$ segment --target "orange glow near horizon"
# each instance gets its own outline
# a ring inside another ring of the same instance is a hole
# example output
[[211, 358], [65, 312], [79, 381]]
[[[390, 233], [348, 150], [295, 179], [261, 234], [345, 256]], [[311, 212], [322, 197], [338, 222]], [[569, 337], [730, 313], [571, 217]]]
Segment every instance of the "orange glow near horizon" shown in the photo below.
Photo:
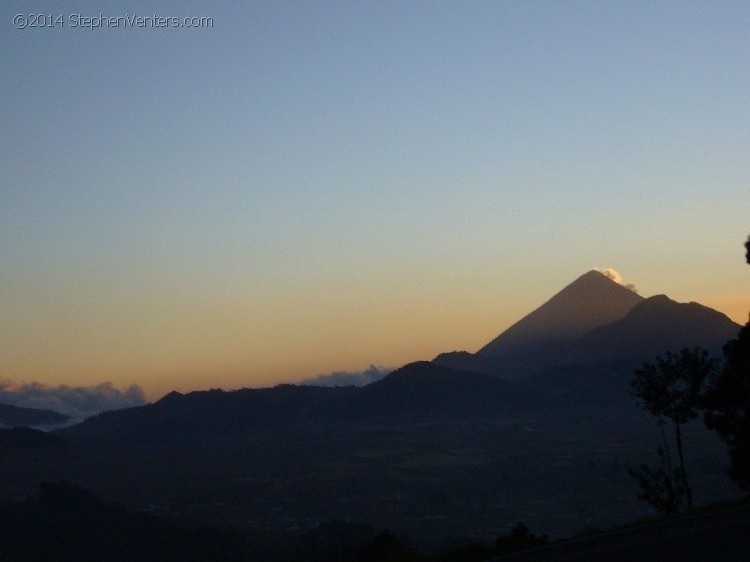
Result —
[[493, 308], [482, 307], [477, 297], [472, 304], [464, 294], [450, 293], [434, 287], [401, 294], [388, 287], [371, 287], [367, 298], [353, 292], [337, 291], [333, 298], [325, 292], [300, 296], [264, 295], [264, 300], [193, 299], [188, 302], [177, 296], [149, 299], [135, 307], [134, 298], [104, 300], [81, 296], [57, 301], [51, 315], [57, 323], [46, 321], [45, 330], [39, 329], [45, 311], [20, 304], [15, 325], [3, 334], [3, 378], [52, 384], [89, 385], [108, 380], [120, 386], [138, 383], [152, 400], [173, 389], [186, 391], [216, 387], [227, 388], [269, 386], [282, 382], [291, 382], [337, 370], [360, 370], [371, 364], [394, 366], [421, 359], [430, 359], [442, 351], [477, 348], [496, 334], [501, 307], [520, 317], [520, 307], [502, 303]]
[[[19, 322], [2, 336], [3, 368], [0, 378], [49, 384], [94, 385], [107, 380], [123, 387], [135, 383], [142, 387], [151, 401], [174, 389], [183, 392], [213, 388], [260, 387], [301, 380], [334, 371], [359, 371], [372, 364], [396, 367], [412, 361], [430, 359], [441, 352], [456, 350], [475, 351], [546, 299], [498, 301], [491, 307], [470, 290], [450, 292], [432, 286], [402, 294], [383, 287], [371, 289], [367, 299], [358, 296], [354, 290], [337, 292], [334, 298], [327, 298], [325, 293], [261, 302], [250, 298], [243, 302], [219, 299], [193, 300], [189, 304], [178, 297], [153, 300], [148, 307], [133, 307], [129, 299], [122, 302], [71, 303], [56, 305], [58, 324], [51, 330], [38, 330], [38, 316], [18, 314]], [[694, 299], [722, 311], [739, 324], [747, 320], [747, 308], [741, 295], [728, 294]]]

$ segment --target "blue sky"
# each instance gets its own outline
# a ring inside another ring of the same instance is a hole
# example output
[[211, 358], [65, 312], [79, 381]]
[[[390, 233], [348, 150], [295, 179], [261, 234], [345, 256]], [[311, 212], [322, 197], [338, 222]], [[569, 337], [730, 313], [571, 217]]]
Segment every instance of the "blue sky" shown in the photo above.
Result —
[[[750, 230], [750, 103], [750, 7], [742, 2], [530, 2], [386, 2], [114, 3], [3, 3], [0, 25], [0, 261], [0, 378], [58, 383], [137, 382], [153, 394], [173, 388], [253, 386], [377, 364], [397, 364], [456, 348], [476, 349], [576, 277], [594, 267], [614, 266], [646, 296], [658, 293], [715, 306], [739, 321], [746, 319], [748, 278], [741, 245]], [[213, 17], [213, 27], [196, 29], [130, 28], [15, 28], [14, 14], [74, 15]]]

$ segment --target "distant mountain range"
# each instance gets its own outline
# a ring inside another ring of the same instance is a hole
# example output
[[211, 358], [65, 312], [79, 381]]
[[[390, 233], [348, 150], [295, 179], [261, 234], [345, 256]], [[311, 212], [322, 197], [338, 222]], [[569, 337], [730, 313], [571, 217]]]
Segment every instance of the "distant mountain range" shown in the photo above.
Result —
[[68, 416], [50, 410], [33, 408], [22, 407], [6, 404], [0, 404], [0, 426], [10, 427], [23, 426], [45, 426], [58, 425], [64, 423], [69, 420]]
[[269, 389], [245, 389], [227, 392], [214, 390], [183, 394], [172, 392], [154, 404], [134, 408], [105, 412], [89, 418], [80, 424], [58, 431], [63, 436], [82, 438], [148, 441], [193, 441], [238, 438], [257, 431], [286, 431], [342, 425], [419, 423], [478, 417], [503, 418], [527, 410], [534, 402], [534, 397], [527, 391], [509, 382], [485, 374], [456, 370], [423, 361], [406, 365], [377, 382], [361, 387], [326, 387], [282, 385]]
[[502, 333], [476, 353], [454, 352], [439, 355], [433, 362], [444, 366], [484, 373], [515, 380], [550, 369], [606, 361], [626, 362], [634, 366], [669, 351], [698, 346], [718, 355], [724, 343], [735, 336], [741, 327], [722, 313], [696, 303], [678, 303], [663, 295], [645, 298], [620, 285], [598, 271], [590, 271], [566, 287], [541, 306]]
[[[680, 304], [662, 295], [645, 299], [595, 270], [586, 273], [475, 353], [462, 352], [444, 353], [431, 362], [416, 362], [400, 368], [379, 381], [360, 387], [327, 388], [311, 386], [281, 385], [270, 389], [194, 392], [184, 395], [174, 392], [154, 404], [99, 414], [76, 426], [61, 431], [61, 435], [102, 438], [159, 440], [159, 436], [170, 439], [232, 438], [252, 431], [347, 424], [387, 423], [509, 417], [552, 405], [562, 397], [577, 404], [575, 392], [587, 380], [588, 398], [595, 405], [615, 390], [623, 403], [633, 404], [626, 387], [633, 367], [666, 351], [701, 345], [715, 353], [741, 328], [725, 315], [696, 303]], [[511, 382], [527, 380], [522, 386]]]

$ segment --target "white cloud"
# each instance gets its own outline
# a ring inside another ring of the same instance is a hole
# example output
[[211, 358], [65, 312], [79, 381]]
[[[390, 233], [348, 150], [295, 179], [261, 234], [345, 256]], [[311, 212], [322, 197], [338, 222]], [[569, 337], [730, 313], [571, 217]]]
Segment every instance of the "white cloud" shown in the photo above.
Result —
[[596, 268], [597, 271], [599, 271], [606, 276], [619, 284], [632, 291], [638, 293], [635, 284], [631, 283], [627, 283], [622, 276], [619, 271], [614, 268], [610, 267], [606, 267], [604, 268]]
[[348, 372], [340, 371], [327, 374], [322, 374], [312, 378], [303, 380], [300, 384], [311, 386], [326, 386], [330, 387], [339, 386], [362, 386], [380, 380], [394, 370], [394, 368], [374, 365], [370, 365], [367, 369], [357, 372]]
[[17, 383], [11, 380], [0, 380], [0, 403], [24, 407], [52, 410], [70, 417], [74, 420], [80, 420], [104, 411], [136, 406], [146, 403], [145, 395], [142, 389], [136, 385], [132, 385], [122, 390], [118, 389], [110, 382], [105, 382], [92, 386], [80, 386], [74, 387], [65, 385], [51, 386], [36, 382], [26, 383]]

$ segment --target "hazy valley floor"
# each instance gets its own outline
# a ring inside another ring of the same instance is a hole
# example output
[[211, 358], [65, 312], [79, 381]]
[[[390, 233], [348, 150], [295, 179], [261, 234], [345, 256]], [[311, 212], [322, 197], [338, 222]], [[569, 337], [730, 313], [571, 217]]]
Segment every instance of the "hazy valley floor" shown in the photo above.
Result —
[[[621, 524], [650, 512], [637, 497], [638, 487], [627, 474], [627, 468], [655, 460], [658, 432], [649, 418], [639, 421], [616, 425], [604, 420], [596, 432], [547, 420], [520, 419], [494, 423], [479, 422], [319, 428], [315, 430], [261, 433], [242, 439], [212, 439], [189, 444], [118, 445], [71, 441], [52, 446], [4, 451], [0, 478], [3, 496], [20, 497], [35, 490], [40, 481], [69, 481], [130, 508], [168, 516], [186, 516], [199, 521], [302, 531], [330, 519], [359, 521], [409, 534], [418, 542], [435, 543], [448, 537], [467, 536], [491, 541], [518, 521], [553, 538], [570, 536], [588, 528]], [[726, 476], [726, 451], [713, 435], [694, 424], [686, 435], [687, 460], [697, 503], [737, 497], [736, 490]]]

